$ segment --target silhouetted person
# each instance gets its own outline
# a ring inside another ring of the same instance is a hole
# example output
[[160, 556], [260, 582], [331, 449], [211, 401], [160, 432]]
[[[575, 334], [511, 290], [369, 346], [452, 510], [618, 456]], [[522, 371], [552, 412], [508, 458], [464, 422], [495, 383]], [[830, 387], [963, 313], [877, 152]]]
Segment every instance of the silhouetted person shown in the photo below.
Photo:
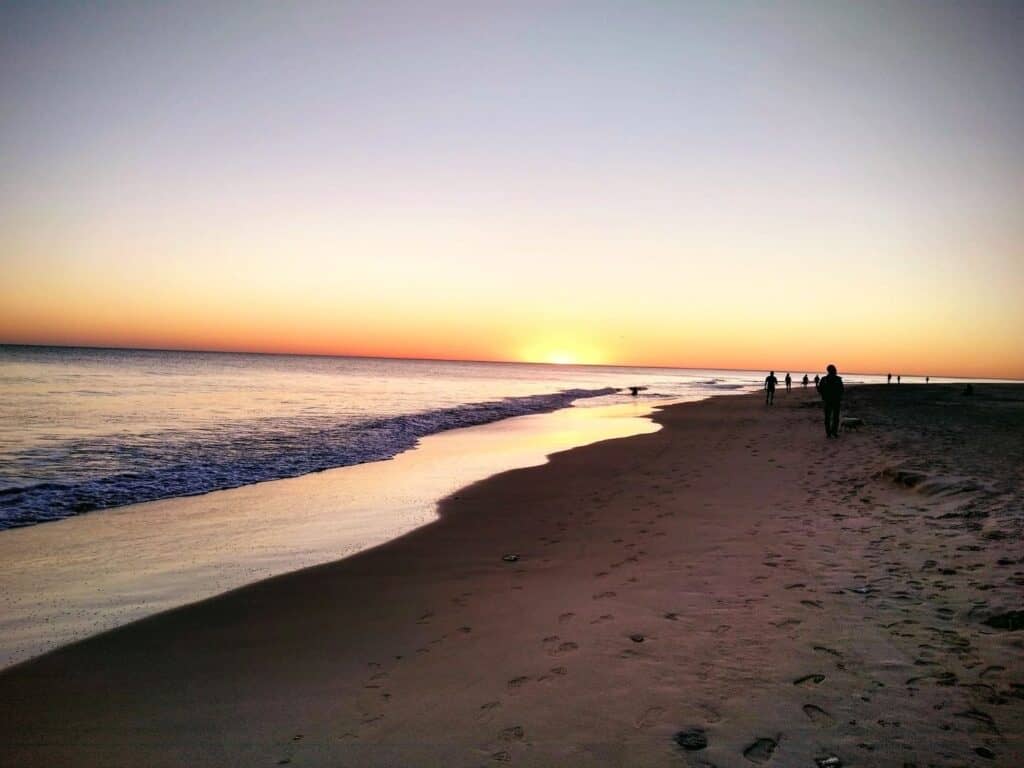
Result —
[[825, 428], [827, 437], [838, 437], [840, 407], [844, 389], [842, 378], [838, 376], [836, 367], [830, 363], [827, 367], [827, 375], [819, 381], [818, 391], [822, 398], [824, 405]]
[[791, 390], [792, 381], [790, 373], [787, 372], [784, 380], [787, 392], [790, 392]]
[[925, 378], [926, 384], [930, 383], [930, 377], [928, 376], [926, 376], [926, 380]]
[[775, 389], [777, 384], [777, 379], [772, 370], [765, 380], [764, 387], [766, 394], [766, 405], [773, 405]]
[[802, 381], [802, 384], [805, 389], [808, 386], [809, 382], [809, 378], [807, 374], [804, 374]]
[[887, 375], [887, 384], [891, 384], [892, 376], [891, 372], [890, 374], [889, 372]]
[[814, 378], [814, 382], [816, 390], [818, 389], [820, 382], [820, 377], [817, 373]]
[[900, 384], [901, 382], [901, 376], [899, 375], [897, 375], [897, 383]]

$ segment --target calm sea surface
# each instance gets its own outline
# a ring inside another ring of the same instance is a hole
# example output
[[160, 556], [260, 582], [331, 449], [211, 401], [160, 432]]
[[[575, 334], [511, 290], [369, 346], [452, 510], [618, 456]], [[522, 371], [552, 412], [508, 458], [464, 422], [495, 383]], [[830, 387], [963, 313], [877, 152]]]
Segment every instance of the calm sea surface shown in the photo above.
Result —
[[238, 354], [0, 346], [0, 528], [25, 526], [103, 508], [198, 493], [388, 458], [415, 445], [420, 437], [446, 430], [567, 407], [610, 404], [631, 399], [622, 388], [633, 385], [646, 386], [641, 399], [690, 399], [758, 384], [764, 374], [738, 372]]

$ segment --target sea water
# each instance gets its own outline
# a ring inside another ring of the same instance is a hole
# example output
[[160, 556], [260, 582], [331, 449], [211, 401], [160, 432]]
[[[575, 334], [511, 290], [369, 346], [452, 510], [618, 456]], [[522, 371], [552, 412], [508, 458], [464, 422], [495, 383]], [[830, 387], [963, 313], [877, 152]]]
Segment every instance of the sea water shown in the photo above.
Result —
[[36, 524], [94, 510], [172, 497], [185, 496], [393, 457], [429, 434], [567, 407], [605, 405], [630, 398], [624, 387], [647, 386], [639, 395], [645, 400], [692, 399], [757, 384], [760, 374], [737, 372], [187, 352], [0, 346], [0, 529]]

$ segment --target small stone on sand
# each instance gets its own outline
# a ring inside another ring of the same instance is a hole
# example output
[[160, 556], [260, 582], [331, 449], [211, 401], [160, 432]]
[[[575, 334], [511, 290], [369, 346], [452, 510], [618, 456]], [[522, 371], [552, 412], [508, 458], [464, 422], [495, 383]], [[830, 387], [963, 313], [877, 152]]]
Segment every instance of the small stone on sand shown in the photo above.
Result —
[[705, 749], [708, 744], [706, 735], [704, 729], [695, 727], [679, 731], [674, 738], [675, 742], [683, 749], [689, 751], [695, 751]]

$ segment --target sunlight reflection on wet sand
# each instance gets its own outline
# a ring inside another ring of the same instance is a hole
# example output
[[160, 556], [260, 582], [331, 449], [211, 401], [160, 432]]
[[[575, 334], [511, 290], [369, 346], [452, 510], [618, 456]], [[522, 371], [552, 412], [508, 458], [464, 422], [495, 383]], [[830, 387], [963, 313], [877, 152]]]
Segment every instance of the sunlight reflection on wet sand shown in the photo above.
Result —
[[335, 560], [374, 546], [436, 519], [436, 502], [457, 489], [501, 471], [544, 463], [548, 454], [602, 440], [657, 431], [659, 427], [646, 418], [656, 403], [634, 403], [612, 406], [572, 408], [552, 413], [517, 417], [490, 424], [445, 432], [422, 439], [419, 447], [387, 460], [201, 495], [132, 505], [0, 533], [0, 609], [0, 668], [62, 645], [164, 610], [200, 600], [267, 577]]

